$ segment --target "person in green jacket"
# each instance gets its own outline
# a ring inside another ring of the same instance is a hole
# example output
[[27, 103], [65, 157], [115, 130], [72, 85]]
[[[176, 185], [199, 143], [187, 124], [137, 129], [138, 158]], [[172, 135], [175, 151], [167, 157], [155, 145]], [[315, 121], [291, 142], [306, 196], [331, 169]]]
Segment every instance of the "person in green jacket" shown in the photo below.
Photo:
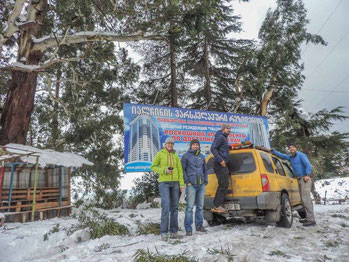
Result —
[[173, 148], [174, 146], [174, 142], [172, 138], [167, 138], [165, 141], [165, 147], [156, 154], [151, 166], [151, 170], [159, 174], [159, 188], [161, 200], [161, 240], [167, 240], [168, 230], [170, 228], [170, 237], [175, 238], [179, 237], [178, 232], [178, 214], [179, 192], [182, 192], [184, 185], [182, 165], [179, 157]]

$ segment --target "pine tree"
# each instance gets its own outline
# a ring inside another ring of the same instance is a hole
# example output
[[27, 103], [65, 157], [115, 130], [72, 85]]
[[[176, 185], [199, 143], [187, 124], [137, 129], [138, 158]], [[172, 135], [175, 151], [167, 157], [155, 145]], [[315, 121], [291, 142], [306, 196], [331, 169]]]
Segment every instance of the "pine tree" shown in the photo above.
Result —
[[[113, 41], [126, 42], [145, 39], [163, 39], [148, 33], [146, 25], [135, 28], [130, 26], [129, 20], [143, 13], [143, 1], [122, 1], [84, 0], [71, 1], [67, 0], [56, 1], [39, 0], [35, 1], [18, 0], [1, 2], [0, 9], [2, 19], [0, 25], [0, 64], [6, 69], [11, 71], [12, 77], [3, 111], [1, 118], [0, 143], [4, 144], [11, 142], [24, 144], [29, 127], [31, 114], [34, 107], [34, 102], [39, 72], [46, 70], [55, 64], [84, 58], [83, 53], [78, 51], [77, 57], [57, 57], [59, 50], [64, 46], [68, 47], [75, 46], [84, 46], [84, 43]], [[17, 63], [12, 63], [6, 54], [8, 52], [17, 59]], [[141, 27], [144, 31], [140, 32]]]
[[301, 55], [300, 48], [302, 43], [326, 44], [320, 36], [308, 33], [306, 27], [309, 21], [306, 16], [307, 12], [303, 4], [302, 0], [278, 0], [276, 10], [269, 10], [259, 32], [259, 37], [261, 46], [257, 55], [257, 70], [258, 68], [256, 91], [255, 96], [259, 98], [259, 103], [256, 109], [256, 113], [263, 116], [267, 115], [268, 111], [268, 104], [272, 101], [272, 106], [269, 111], [272, 116], [274, 112], [282, 112], [293, 108], [292, 103], [302, 85], [304, 78], [302, 73], [303, 67], [301, 63]]
[[236, 98], [240, 94], [236, 92], [239, 88], [237, 85], [246, 65], [246, 59], [249, 60], [248, 54], [246, 54], [247, 46], [252, 44], [250, 41], [230, 39], [229, 34], [241, 31], [241, 25], [239, 16], [233, 15], [230, 1], [218, 0], [220, 1], [206, 0], [198, 2], [194, 9], [186, 15], [186, 29], [188, 32], [187, 42], [185, 46], [185, 70], [189, 72], [194, 81], [194, 89], [190, 99], [194, 100], [190, 107], [208, 110], [230, 111], [234, 110], [232, 105]]
[[348, 117], [344, 115], [341, 107], [335, 108], [329, 111], [324, 109], [308, 117], [309, 118], [303, 116], [296, 107], [286, 113], [284, 116], [279, 118], [276, 122], [276, 127], [271, 132], [271, 137], [272, 145], [278, 149], [282, 150], [291, 142], [296, 144], [298, 149], [306, 153], [310, 159], [313, 166], [313, 173], [315, 178], [318, 179], [324, 178], [326, 173], [337, 174], [343, 174], [348, 158], [349, 133], [341, 133], [331, 130], [335, 122], [347, 119]]

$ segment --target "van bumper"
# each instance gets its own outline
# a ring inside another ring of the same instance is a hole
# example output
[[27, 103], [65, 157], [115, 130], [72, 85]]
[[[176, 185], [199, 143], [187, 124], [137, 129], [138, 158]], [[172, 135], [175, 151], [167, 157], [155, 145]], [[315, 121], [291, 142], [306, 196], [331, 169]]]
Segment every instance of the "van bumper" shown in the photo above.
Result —
[[[240, 206], [241, 210], [261, 209], [262, 210], [276, 210], [281, 201], [281, 196], [280, 192], [263, 192], [257, 196], [253, 197], [239, 197], [227, 198], [225, 202], [228, 204], [229, 203], [238, 203]], [[212, 209], [214, 206], [214, 198], [209, 197], [205, 197], [204, 209]]]

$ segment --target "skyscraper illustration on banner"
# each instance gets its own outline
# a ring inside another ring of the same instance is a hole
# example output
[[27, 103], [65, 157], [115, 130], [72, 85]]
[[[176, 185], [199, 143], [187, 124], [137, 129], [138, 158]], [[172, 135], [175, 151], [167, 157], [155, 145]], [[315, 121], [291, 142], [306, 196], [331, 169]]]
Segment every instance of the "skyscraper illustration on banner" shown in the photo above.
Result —
[[143, 115], [139, 115], [133, 119], [130, 123], [130, 132], [128, 154], [128, 161], [131, 162], [140, 162], [138, 161], [152, 162], [156, 154], [161, 148], [159, 132], [159, 128], [157, 126], [149, 116]]
[[270, 142], [268, 136], [268, 134], [266, 128], [264, 124], [256, 123], [252, 123], [254, 124], [250, 124], [249, 131], [251, 142], [256, 145], [265, 147], [270, 148]]

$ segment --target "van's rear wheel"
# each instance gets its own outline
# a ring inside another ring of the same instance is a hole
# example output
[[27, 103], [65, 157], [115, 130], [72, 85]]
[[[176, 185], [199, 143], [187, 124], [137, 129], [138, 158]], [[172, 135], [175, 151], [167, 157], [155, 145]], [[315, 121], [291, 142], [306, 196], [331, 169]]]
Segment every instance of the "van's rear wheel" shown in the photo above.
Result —
[[276, 222], [277, 226], [281, 227], [290, 228], [292, 225], [293, 221], [293, 217], [291, 204], [289, 198], [287, 194], [283, 193], [281, 199], [281, 201], [280, 206], [281, 204], [280, 216], [281, 218], [279, 222]]
[[210, 227], [211, 226], [217, 226], [223, 224], [227, 223], [226, 222], [226, 218], [225, 217], [218, 214], [213, 213], [212, 216], [212, 220], [207, 220], [207, 221]]

